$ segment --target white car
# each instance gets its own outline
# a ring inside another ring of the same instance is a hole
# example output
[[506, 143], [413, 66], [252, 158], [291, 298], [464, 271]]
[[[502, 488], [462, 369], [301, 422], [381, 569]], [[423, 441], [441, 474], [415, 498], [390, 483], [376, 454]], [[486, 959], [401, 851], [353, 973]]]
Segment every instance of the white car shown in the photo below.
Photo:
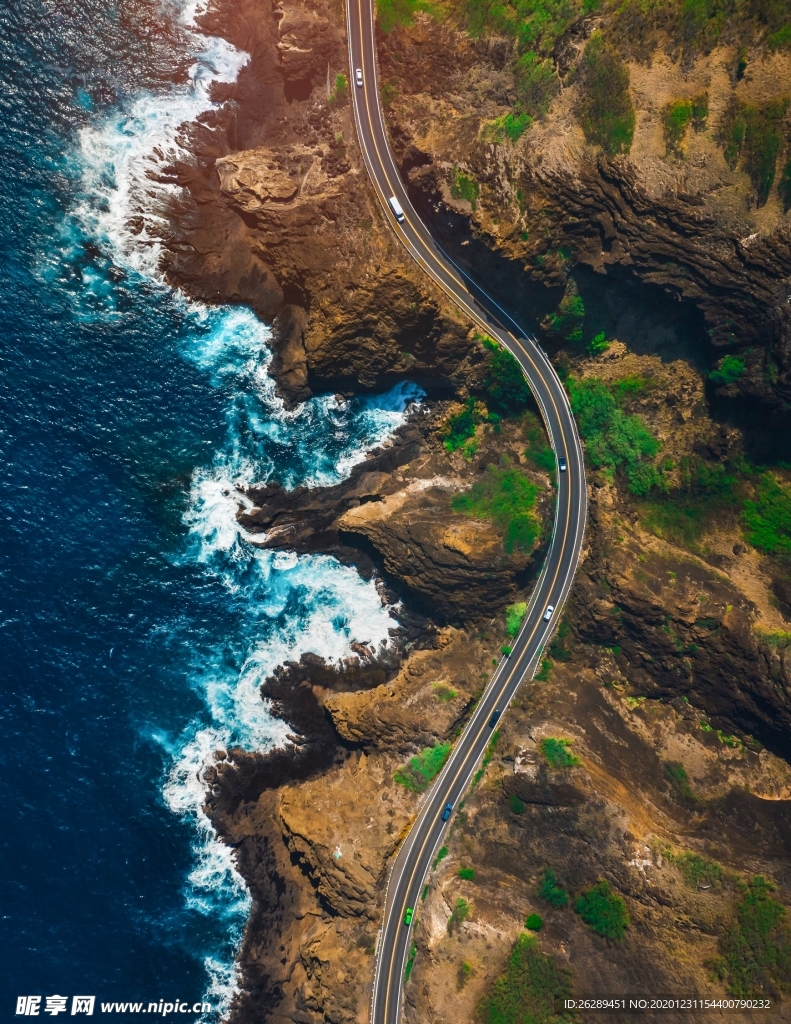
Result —
[[399, 224], [405, 220], [405, 216], [402, 208], [398, 200], [395, 196], [391, 196], [387, 202]]
[[543, 619], [546, 621], [550, 621], [555, 610], [554, 605], [548, 605], [544, 614]]
[[363, 77], [362, 70], [358, 68], [355, 72], [355, 79], [357, 87], [363, 87]]

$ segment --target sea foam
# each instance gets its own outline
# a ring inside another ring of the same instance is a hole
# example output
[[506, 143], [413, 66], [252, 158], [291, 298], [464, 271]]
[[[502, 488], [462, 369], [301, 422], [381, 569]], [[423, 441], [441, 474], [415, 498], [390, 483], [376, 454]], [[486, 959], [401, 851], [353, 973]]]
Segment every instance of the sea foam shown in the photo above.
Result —
[[[179, 299], [186, 326], [181, 355], [215, 387], [224, 400], [225, 439], [212, 458], [194, 470], [184, 522], [189, 532], [175, 562], [199, 568], [209, 585], [221, 588], [244, 642], [219, 642], [207, 651], [183, 651], [185, 684], [198, 696], [201, 710], [178, 737], [168, 733], [168, 723], [151, 723], [148, 733], [164, 747], [172, 763], [161, 787], [167, 807], [194, 826], [193, 863], [184, 887], [185, 910], [222, 923], [221, 934], [203, 953], [207, 1000], [213, 1005], [212, 1020], [226, 1012], [239, 982], [235, 959], [249, 912], [250, 896], [235, 867], [231, 848], [219, 842], [203, 809], [206, 796], [204, 773], [219, 751], [264, 750], [288, 743], [289, 726], [275, 718], [260, 697], [260, 685], [277, 666], [311, 651], [331, 661], [351, 656], [354, 641], [385, 648], [396, 625], [391, 608], [384, 607], [374, 584], [328, 556], [263, 551], [253, 545], [235, 520], [248, 486], [276, 477], [286, 486], [331, 484], [343, 479], [370, 449], [385, 442], [424, 393], [413, 384], [400, 384], [384, 395], [348, 401], [335, 396], [317, 396], [295, 410], [286, 410], [267, 371], [271, 360], [268, 329], [244, 307], [211, 308]], [[159, 267], [164, 210], [178, 187], [159, 178], [161, 169], [184, 155], [184, 126], [211, 106], [210, 81], [232, 82], [248, 57], [225, 42], [193, 32], [188, 34], [195, 59], [186, 83], [163, 94], [141, 93], [112, 114], [80, 131], [78, 157], [82, 171], [82, 191], [66, 233], [88, 238], [134, 281], [167, 292]], [[112, 311], [112, 284], [89, 267], [82, 270], [82, 287]], [[180, 16], [184, 26], [194, 26], [199, 4], [186, 3]], [[190, 646], [179, 640], [178, 623], [173, 623], [175, 650]]]

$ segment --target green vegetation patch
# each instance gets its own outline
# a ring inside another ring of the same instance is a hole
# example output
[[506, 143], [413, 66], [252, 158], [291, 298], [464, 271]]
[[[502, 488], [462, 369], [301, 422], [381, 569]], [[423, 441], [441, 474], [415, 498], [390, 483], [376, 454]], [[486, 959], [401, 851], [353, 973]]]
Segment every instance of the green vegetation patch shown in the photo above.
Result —
[[474, 436], [478, 419], [475, 412], [475, 400], [470, 398], [461, 411], [447, 419], [443, 434], [445, 448], [451, 453], [464, 445], [468, 440]]
[[338, 73], [335, 78], [333, 86], [328, 99], [329, 105], [342, 104], [348, 97], [348, 81], [345, 73]]
[[440, 862], [448, 856], [449, 850], [447, 846], [442, 846], [438, 852], [432, 866], [433, 869], [436, 869]]
[[453, 179], [451, 185], [450, 191], [453, 198], [469, 202], [474, 209], [476, 208], [478, 199], [480, 194], [480, 185], [474, 178], [467, 174], [457, 167], [453, 168]]
[[548, 651], [554, 661], [565, 662], [570, 661], [573, 655], [572, 646], [573, 637], [571, 627], [567, 620], [563, 619], [558, 627], [552, 640], [549, 645]]
[[678, 100], [670, 103], [664, 108], [663, 121], [665, 140], [668, 151], [679, 153], [683, 150], [683, 145], [690, 123], [698, 131], [702, 130], [708, 117], [708, 94], [704, 93], [699, 96], [689, 99]]
[[605, 153], [611, 156], [629, 152], [633, 140], [635, 125], [635, 112], [629, 91], [629, 70], [615, 49], [606, 43], [600, 32], [594, 32], [586, 47], [581, 66], [583, 95], [580, 112], [581, 125], [588, 141], [601, 146]]
[[533, 119], [539, 119], [545, 115], [553, 98], [561, 88], [553, 60], [541, 58], [534, 50], [529, 50], [518, 58], [514, 66], [515, 86], [517, 94], [518, 109], [524, 112]]
[[507, 607], [506, 612], [506, 634], [510, 637], [516, 637], [521, 627], [522, 622], [525, 616], [527, 606], [526, 602], [518, 602]]
[[575, 901], [574, 910], [591, 929], [598, 934], [618, 941], [622, 939], [629, 924], [629, 916], [625, 902], [617, 893], [613, 892], [608, 882], [603, 880], [591, 889], [584, 893]]
[[567, 906], [569, 902], [569, 894], [563, 886], [555, 872], [547, 866], [543, 871], [537, 891], [537, 896], [549, 905], [559, 909]]
[[791, 929], [786, 908], [773, 896], [774, 886], [761, 876], [755, 876], [747, 885], [743, 885], [741, 897], [736, 906], [733, 919], [720, 939], [720, 957], [711, 965], [719, 977], [726, 982], [729, 994], [739, 997], [760, 996], [791, 988]]
[[539, 749], [549, 766], [554, 769], [564, 769], [581, 764], [579, 760], [570, 750], [572, 740], [547, 737], [538, 742]]
[[376, 11], [379, 27], [384, 33], [389, 34], [397, 28], [403, 28], [411, 25], [415, 14], [420, 11], [436, 14], [433, 5], [425, 0], [376, 0]]
[[549, 473], [553, 473], [556, 469], [556, 457], [554, 451], [548, 443], [546, 434], [542, 421], [534, 414], [529, 412], [524, 415], [522, 426], [522, 433], [528, 444], [524, 454], [536, 467]]
[[583, 324], [585, 313], [585, 306], [582, 297], [574, 291], [567, 291], [564, 295], [554, 312], [550, 315], [545, 323], [547, 329], [561, 336], [564, 340], [577, 343], [582, 341], [583, 333]]
[[539, 932], [543, 926], [542, 918], [538, 914], [534, 913], [528, 916], [525, 922], [525, 927], [529, 930], [535, 932]]
[[719, 386], [727, 385], [735, 382], [745, 373], [745, 359], [734, 355], [726, 355], [720, 362], [719, 367], [709, 374], [709, 379], [715, 384]]
[[472, 881], [475, 879], [475, 870], [470, 867], [461, 867], [458, 872], [458, 876], [463, 880]]
[[441, 743], [425, 749], [394, 773], [394, 781], [413, 792], [423, 792], [441, 770], [451, 751], [451, 743]]
[[405, 969], [405, 981], [409, 980], [413, 968], [417, 950], [417, 945], [413, 942], [410, 948], [409, 955]]
[[695, 801], [696, 797], [691, 785], [688, 774], [684, 766], [679, 762], [669, 762], [665, 764], [664, 771], [665, 777], [677, 795], [686, 801]]
[[456, 902], [455, 906], [447, 923], [447, 931], [452, 934], [453, 930], [457, 925], [461, 925], [468, 917], [471, 911], [471, 905], [464, 899], [459, 897]]
[[523, 933], [518, 937], [507, 962], [504, 973], [495, 980], [490, 994], [484, 997], [478, 1007], [478, 1015], [485, 1024], [571, 1024], [576, 1019], [570, 1012], [556, 1013], [556, 1006], [571, 995], [571, 972], [557, 965], [552, 956], [542, 953], [537, 938]]
[[433, 689], [436, 696], [439, 700], [447, 704], [458, 696], [458, 691], [442, 683], [433, 683]]
[[724, 870], [720, 864], [689, 851], [675, 853], [672, 849], [668, 848], [662, 851], [665, 859], [677, 868], [691, 888], [720, 888], [724, 882], [725, 876]]
[[602, 331], [598, 333], [588, 342], [586, 347], [589, 354], [594, 357], [602, 354], [609, 349], [609, 341], [605, 332]]
[[398, 94], [398, 80], [393, 78], [383, 82], [380, 88], [380, 95], [382, 106], [386, 108], [390, 107]]
[[556, 41], [577, 19], [580, 15], [597, 9], [601, 0], [512, 0], [507, 5], [498, 0], [462, 0], [462, 9], [465, 13], [468, 30], [475, 36], [488, 34], [507, 35], [516, 38], [519, 50], [537, 50], [545, 54], [551, 53]]
[[791, 555], [791, 487], [778, 482], [774, 475], [768, 472], [762, 475], [757, 484], [754, 499], [745, 502], [742, 517], [745, 538], [752, 545], [765, 553], [786, 556]]
[[508, 801], [510, 809], [514, 814], [521, 815], [526, 810], [526, 803], [516, 794], [512, 794]]
[[592, 465], [611, 474], [618, 470], [624, 471], [631, 493], [645, 496], [659, 481], [659, 473], [653, 461], [659, 450], [659, 443], [639, 415], [628, 415], [621, 409], [613, 392], [604, 382], [597, 378], [578, 380], [570, 376], [567, 382], [572, 409], [577, 419], [580, 433], [586, 444], [586, 452]]
[[757, 196], [758, 206], [766, 204], [775, 178], [777, 161], [783, 142], [782, 128], [787, 108], [787, 100], [775, 100], [760, 106], [733, 101], [726, 116], [721, 134], [725, 158], [732, 170], [739, 166], [749, 175]]
[[659, 536], [671, 542], [693, 547], [706, 531], [724, 518], [735, 515], [743, 485], [736, 469], [730, 465], [708, 463], [696, 457], [685, 457], [679, 467], [679, 485], [671, 490], [656, 493], [639, 505], [642, 524]]
[[482, 342], [490, 353], [483, 381], [483, 386], [487, 407], [502, 416], [515, 416], [524, 412], [531, 399], [530, 389], [521, 367], [512, 354], [489, 338], [483, 338]]
[[532, 552], [541, 533], [541, 523], [535, 511], [535, 502], [540, 488], [525, 476], [520, 470], [506, 466], [499, 467], [489, 466], [483, 478], [475, 483], [470, 490], [454, 497], [451, 502], [453, 510], [472, 517], [492, 521], [503, 534], [503, 542], [506, 552], [511, 553], [515, 551]]

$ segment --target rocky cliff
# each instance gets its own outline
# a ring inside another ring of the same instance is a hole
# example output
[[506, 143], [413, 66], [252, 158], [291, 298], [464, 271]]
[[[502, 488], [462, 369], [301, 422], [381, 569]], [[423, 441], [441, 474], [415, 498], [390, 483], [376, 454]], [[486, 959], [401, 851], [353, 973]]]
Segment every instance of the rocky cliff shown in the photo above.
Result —
[[[539, 1020], [554, 1021], [561, 994], [781, 995], [791, 982], [789, 927], [789, 601], [786, 408], [791, 368], [788, 297], [791, 268], [786, 184], [788, 50], [771, 42], [779, 28], [757, 0], [733, 12], [717, 3], [703, 28], [671, 5], [570, 5], [538, 24], [539, 4], [517, 4], [524, 30], [485, 3], [379, 4], [381, 84], [393, 145], [415, 202], [445, 246], [542, 335], [570, 391], [586, 442], [591, 486], [588, 543], [568, 608], [535, 681], [526, 681], [478, 773], [422, 895], [408, 971], [405, 1014], [413, 1021], [495, 1020], [503, 992]], [[292, 726], [291, 746], [265, 755], [223, 752], [205, 774], [208, 814], [236, 857], [253, 897], [232, 1021], [349, 1022], [367, 1019], [374, 951], [389, 865], [433, 777], [517, 626], [552, 514], [554, 463], [529, 401], [503, 408], [491, 385], [493, 353], [408, 260], [389, 232], [366, 180], [348, 108], [343, 11], [329, 2], [258, 4], [219, 0], [203, 23], [252, 54], [236, 85], [222, 87], [223, 109], [188, 130], [191, 157], [167, 172], [182, 189], [171, 211], [164, 266], [172, 282], [206, 301], [247, 303], [274, 328], [272, 373], [289, 404], [321, 388], [350, 393], [414, 379], [429, 395], [404, 428], [334, 488], [285, 490], [274, 480], [249, 489], [237, 517], [251, 544], [331, 553], [379, 580], [383, 601], [398, 602], [402, 628], [385, 653], [360, 644], [355, 661], [335, 667], [310, 658], [278, 670], [261, 693]], [[772, 540], [747, 526], [750, 506], [773, 523]], [[602, 129], [602, 108], [620, 125], [617, 138]]]

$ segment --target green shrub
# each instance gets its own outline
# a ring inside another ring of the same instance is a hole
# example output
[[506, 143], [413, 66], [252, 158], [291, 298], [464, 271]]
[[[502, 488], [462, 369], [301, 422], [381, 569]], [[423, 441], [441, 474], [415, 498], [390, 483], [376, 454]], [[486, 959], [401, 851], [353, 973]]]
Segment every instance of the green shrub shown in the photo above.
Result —
[[558, 627], [552, 640], [549, 645], [549, 653], [554, 661], [565, 662], [571, 660], [572, 655], [571, 642], [573, 638], [570, 624], [564, 618]]
[[758, 206], [766, 204], [775, 176], [777, 159], [783, 142], [782, 128], [787, 106], [787, 100], [775, 100], [761, 106], [752, 105], [734, 101], [726, 116], [721, 134], [725, 158], [731, 168], [735, 169], [740, 163], [750, 178], [757, 195]]
[[441, 702], [448, 703], [458, 696], [458, 691], [442, 683], [434, 683], [433, 688], [436, 696]]
[[551, 768], [556, 769], [564, 769], [580, 764], [579, 759], [570, 752], [571, 740], [546, 737], [539, 742], [539, 750]]
[[473, 517], [492, 521], [503, 534], [503, 541], [506, 552], [511, 553], [517, 550], [528, 553], [532, 551], [540, 535], [540, 522], [535, 511], [535, 503], [539, 488], [516, 468], [489, 466], [482, 480], [477, 481], [470, 490], [454, 497], [450, 503], [454, 511]]
[[499, 415], [512, 416], [522, 413], [529, 404], [531, 397], [530, 389], [520, 365], [511, 353], [490, 339], [483, 339], [483, 343], [490, 353], [483, 381], [483, 386], [487, 407]]
[[529, 930], [535, 932], [539, 932], [543, 926], [542, 918], [538, 914], [534, 913], [528, 916], [525, 922], [525, 927]]
[[600, 881], [596, 886], [584, 893], [575, 901], [574, 910], [591, 929], [598, 934], [618, 941], [622, 939], [629, 924], [629, 917], [625, 902], [618, 894], [614, 893], [607, 881]]
[[574, 342], [581, 342], [583, 331], [583, 322], [585, 314], [585, 308], [583, 298], [572, 291], [567, 291], [564, 295], [554, 313], [550, 314], [546, 322], [541, 326], [546, 326], [548, 330], [560, 335], [564, 340]]
[[444, 431], [444, 445], [449, 452], [453, 452], [464, 445], [467, 440], [473, 437], [476, 428], [475, 401], [471, 398], [467, 402], [462, 410], [448, 419]]
[[398, 79], [390, 79], [383, 82], [380, 88], [380, 95], [382, 106], [388, 108], [394, 101], [398, 93]]
[[454, 167], [453, 172], [453, 179], [450, 190], [452, 197], [470, 203], [474, 210], [477, 206], [477, 202], [480, 194], [480, 187], [478, 182], [469, 175], [462, 171], [458, 167]]
[[521, 815], [526, 810], [526, 804], [518, 795], [512, 794], [509, 798], [509, 807], [514, 814]]
[[668, 104], [664, 109], [663, 120], [665, 139], [667, 150], [677, 152], [681, 150], [688, 126], [692, 118], [692, 103], [688, 100], [678, 100]]
[[619, 407], [614, 395], [604, 382], [596, 378], [579, 380], [569, 376], [567, 383], [573, 411], [577, 419], [580, 433], [586, 444], [586, 452], [593, 466], [612, 473], [620, 469], [625, 473], [632, 494], [645, 495], [659, 480], [659, 473], [651, 461], [659, 451], [659, 445], [639, 415], [627, 416]]
[[745, 538], [752, 546], [766, 553], [787, 556], [791, 555], [791, 487], [780, 484], [771, 473], [765, 473], [758, 482], [754, 499], [745, 502], [742, 518]]
[[447, 846], [442, 846], [438, 852], [432, 866], [433, 869], [436, 869], [439, 864], [443, 859], [447, 857], [449, 851]]
[[557, 1012], [556, 1006], [571, 995], [571, 972], [558, 966], [553, 957], [541, 952], [536, 938], [523, 933], [517, 939], [506, 965], [505, 971], [495, 980], [490, 994], [481, 999], [478, 1009], [478, 1015], [484, 1024], [571, 1024], [576, 1018], [572, 1012]]
[[664, 858], [676, 867], [690, 886], [695, 889], [699, 887], [721, 887], [725, 874], [721, 866], [715, 862], [688, 851], [678, 854], [674, 853], [671, 849], [667, 849], [663, 851]]
[[394, 773], [394, 781], [413, 792], [423, 792], [441, 770], [451, 751], [451, 743], [441, 743], [425, 749]]
[[791, 21], [770, 35], [767, 40], [767, 46], [771, 49], [787, 48], [791, 46]]
[[417, 945], [413, 942], [410, 948], [409, 955], [405, 969], [405, 981], [409, 980], [413, 968], [417, 950]]
[[745, 373], [745, 360], [740, 357], [732, 355], [726, 355], [720, 362], [719, 368], [710, 373], [709, 377], [712, 382], [719, 386], [731, 384], [738, 380]]
[[547, 658], [542, 660], [541, 665], [539, 669], [534, 676], [534, 680], [540, 682], [544, 682], [548, 680], [550, 676], [552, 667], [552, 663], [550, 659]]
[[552, 60], [542, 58], [532, 49], [518, 57], [514, 67], [515, 85], [520, 109], [524, 111], [533, 119], [538, 119], [544, 116], [553, 98], [560, 89], [560, 83]]
[[475, 877], [475, 872], [473, 868], [467, 867], [461, 867], [458, 872], [458, 875], [461, 879], [469, 881], [473, 881]]
[[568, 905], [569, 901], [569, 894], [560, 882], [557, 876], [553, 870], [547, 867], [543, 870], [541, 880], [537, 892], [537, 896], [545, 902], [556, 908], [562, 908]]
[[332, 105], [337, 103], [341, 103], [347, 99], [348, 95], [348, 81], [346, 75], [342, 73], [338, 73], [335, 78], [334, 84], [329, 97], [328, 102]]
[[502, 129], [504, 134], [512, 143], [516, 143], [525, 131], [531, 127], [533, 119], [528, 112], [517, 109], [504, 116], [502, 123]]
[[456, 925], [460, 925], [466, 920], [470, 913], [471, 909], [471, 905], [463, 898], [459, 897], [447, 923], [448, 932], [451, 933]]
[[665, 107], [663, 119], [666, 144], [668, 151], [681, 152], [688, 127], [691, 123], [697, 132], [702, 130], [708, 117], [708, 93], [704, 93], [691, 99], [678, 100], [670, 103]]
[[629, 70], [615, 49], [607, 44], [600, 32], [594, 32], [586, 47], [581, 66], [583, 95], [580, 113], [582, 126], [588, 141], [601, 146], [605, 153], [611, 156], [621, 153], [628, 153], [632, 144], [635, 125], [635, 111], [629, 92]]
[[696, 798], [691, 786], [687, 772], [684, 766], [679, 762], [669, 762], [665, 764], [664, 771], [665, 777], [674, 789], [678, 796], [687, 801], [694, 801]]
[[526, 613], [527, 602], [519, 602], [506, 607], [506, 633], [509, 637], [513, 637], [517, 636]]
[[498, 728], [493, 734], [486, 748], [483, 759], [483, 763], [484, 767], [490, 763], [500, 737], [500, 731]]
[[592, 356], [596, 356], [601, 354], [608, 350], [609, 346], [609, 342], [607, 339], [606, 333], [603, 331], [595, 335], [587, 344], [587, 351]]
[[734, 918], [720, 939], [720, 956], [713, 966], [722, 979], [726, 981], [729, 994], [738, 997], [752, 997], [776, 993], [777, 989], [788, 990], [791, 985], [791, 933], [786, 908], [773, 897], [774, 886], [761, 876], [755, 876], [742, 890], [741, 898], [735, 908]]

